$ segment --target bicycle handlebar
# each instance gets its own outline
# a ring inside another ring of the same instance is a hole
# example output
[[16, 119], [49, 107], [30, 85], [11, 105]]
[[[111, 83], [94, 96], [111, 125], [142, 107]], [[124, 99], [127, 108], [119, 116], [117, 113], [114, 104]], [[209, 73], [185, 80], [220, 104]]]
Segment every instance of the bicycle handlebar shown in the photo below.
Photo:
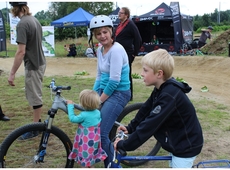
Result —
[[53, 78], [52, 80], [49, 87], [51, 88], [53, 92], [57, 92], [59, 90], [70, 90], [71, 88], [71, 86], [55, 86], [55, 81]]
[[55, 92], [59, 90], [70, 90], [71, 88], [71, 86], [54, 86], [53, 85], [52, 90]]
[[[116, 138], [119, 138], [123, 140], [128, 138], [128, 134], [127, 136], [123, 131], [120, 130], [120, 132], [119, 130], [116, 136]], [[120, 155], [125, 156], [127, 155], [127, 152], [119, 148], [117, 148]]]
[[[52, 106], [52, 108], [56, 109], [60, 109], [67, 113], [67, 111], [66, 107], [67, 103], [66, 99], [57, 97], [55, 97], [55, 101]], [[55, 85], [55, 81], [53, 78], [49, 86], [49, 88], [51, 88], [53, 92], [60, 92], [60, 90], [70, 90], [71, 88], [71, 86], [57, 86]], [[74, 108], [79, 110], [80, 111], [84, 111], [84, 108], [79, 105], [80, 104], [72, 103], [74, 104]]]
[[[78, 104], [74, 103], [73, 104], [75, 109], [77, 109], [81, 111], [82, 111], [86, 110]], [[65, 104], [66, 106], [67, 104], [67, 102], [64, 98], [63, 101]]]
[[127, 136], [121, 129], [120, 132], [119, 130], [116, 136], [116, 138], [120, 138], [121, 140], [125, 140], [123, 139], [128, 138], [128, 134]]

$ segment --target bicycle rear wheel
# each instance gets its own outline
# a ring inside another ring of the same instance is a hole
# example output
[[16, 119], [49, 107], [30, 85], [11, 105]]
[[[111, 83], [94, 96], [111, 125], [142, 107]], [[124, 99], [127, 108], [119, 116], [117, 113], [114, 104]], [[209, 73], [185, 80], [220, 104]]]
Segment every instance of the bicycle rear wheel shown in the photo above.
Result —
[[[129, 156], [145, 156], [143, 155], [153, 156], [157, 154], [161, 147], [161, 145], [153, 136], [149, 139], [145, 142], [145, 143], [135, 150], [133, 151], [128, 151], [127, 154]], [[119, 116], [117, 120], [119, 122], [124, 125], [127, 125], [130, 121], [130, 120], [134, 118], [136, 114], [143, 104], [144, 103], [135, 103], [125, 107], [123, 111]], [[149, 160], [134, 160], [130, 161], [122, 161], [123, 164], [129, 166], [136, 166], [141, 165], [147, 162]], [[112, 140], [116, 136], [117, 130], [117, 126], [113, 126], [113, 127], [110, 133], [110, 139]]]
[[[0, 152], [0, 167], [5, 168], [66, 168], [72, 168], [74, 164], [74, 161], [68, 159], [68, 155], [69, 155], [72, 149], [72, 143], [68, 137], [63, 131], [58, 128], [54, 126], [51, 128], [45, 155], [43, 163], [36, 163], [33, 158], [37, 155], [42, 137], [42, 132], [46, 131], [46, 127], [44, 123], [34, 123], [32, 124], [25, 125], [15, 130], [7, 136], [1, 145]], [[32, 131], [40, 131], [39, 135], [33, 138], [25, 140], [17, 140], [21, 135], [27, 132], [31, 132]]]

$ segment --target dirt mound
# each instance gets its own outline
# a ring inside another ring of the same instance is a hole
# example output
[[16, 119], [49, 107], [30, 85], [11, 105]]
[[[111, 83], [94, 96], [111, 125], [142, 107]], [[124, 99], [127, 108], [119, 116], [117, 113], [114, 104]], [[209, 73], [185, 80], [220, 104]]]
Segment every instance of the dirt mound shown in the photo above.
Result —
[[228, 30], [224, 32], [218, 36], [209, 43], [208, 44], [201, 48], [201, 51], [208, 54], [217, 55], [226, 55], [226, 52], [228, 55], [228, 50], [230, 49], [228, 49], [230, 38], [230, 30]]

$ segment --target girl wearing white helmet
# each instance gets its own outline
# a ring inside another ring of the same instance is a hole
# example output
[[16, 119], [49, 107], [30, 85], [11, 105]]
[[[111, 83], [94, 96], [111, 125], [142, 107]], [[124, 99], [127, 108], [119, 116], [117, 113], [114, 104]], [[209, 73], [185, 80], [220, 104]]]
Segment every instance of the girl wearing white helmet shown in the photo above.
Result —
[[113, 40], [113, 25], [112, 20], [107, 16], [103, 15], [99, 15], [92, 18], [90, 23], [91, 39], [90, 37], [91, 42], [93, 37], [94, 36], [102, 46], [98, 48], [97, 53], [97, 74], [93, 89], [99, 93], [100, 97], [101, 103], [101, 114], [102, 118], [101, 125], [101, 136], [102, 148], [104, 149], [108, 156], [104, 163], [106, 168], [112, 160], [113, 156], [113, 151], [114, 149], [109, 138], [109, 134], [113, 126], [115, 121], [122, 111], [126, 105], [130, 100], [131, 94], [130, 90], [129, 71], [130, 70], [129, 66], [128, 57], [125, 50], [123, 46]]

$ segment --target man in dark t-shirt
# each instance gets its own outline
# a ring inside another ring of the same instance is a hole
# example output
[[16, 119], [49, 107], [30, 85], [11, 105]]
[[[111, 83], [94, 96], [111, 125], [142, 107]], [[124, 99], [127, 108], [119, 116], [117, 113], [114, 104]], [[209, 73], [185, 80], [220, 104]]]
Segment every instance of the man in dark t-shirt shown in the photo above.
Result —
[[211, 40], [212, 40], [212, 36], [211, 33], [213, 29], [213, 28], [214, 27], [210, 26], [206, 29], [208, 30], [203, 30], [202, 28], [201, 32], [202, 31], [200, 38], [199, 39], [198, 45], [200, 49], [202, 47], [206, 44], [206, 40], [209, 38]]

